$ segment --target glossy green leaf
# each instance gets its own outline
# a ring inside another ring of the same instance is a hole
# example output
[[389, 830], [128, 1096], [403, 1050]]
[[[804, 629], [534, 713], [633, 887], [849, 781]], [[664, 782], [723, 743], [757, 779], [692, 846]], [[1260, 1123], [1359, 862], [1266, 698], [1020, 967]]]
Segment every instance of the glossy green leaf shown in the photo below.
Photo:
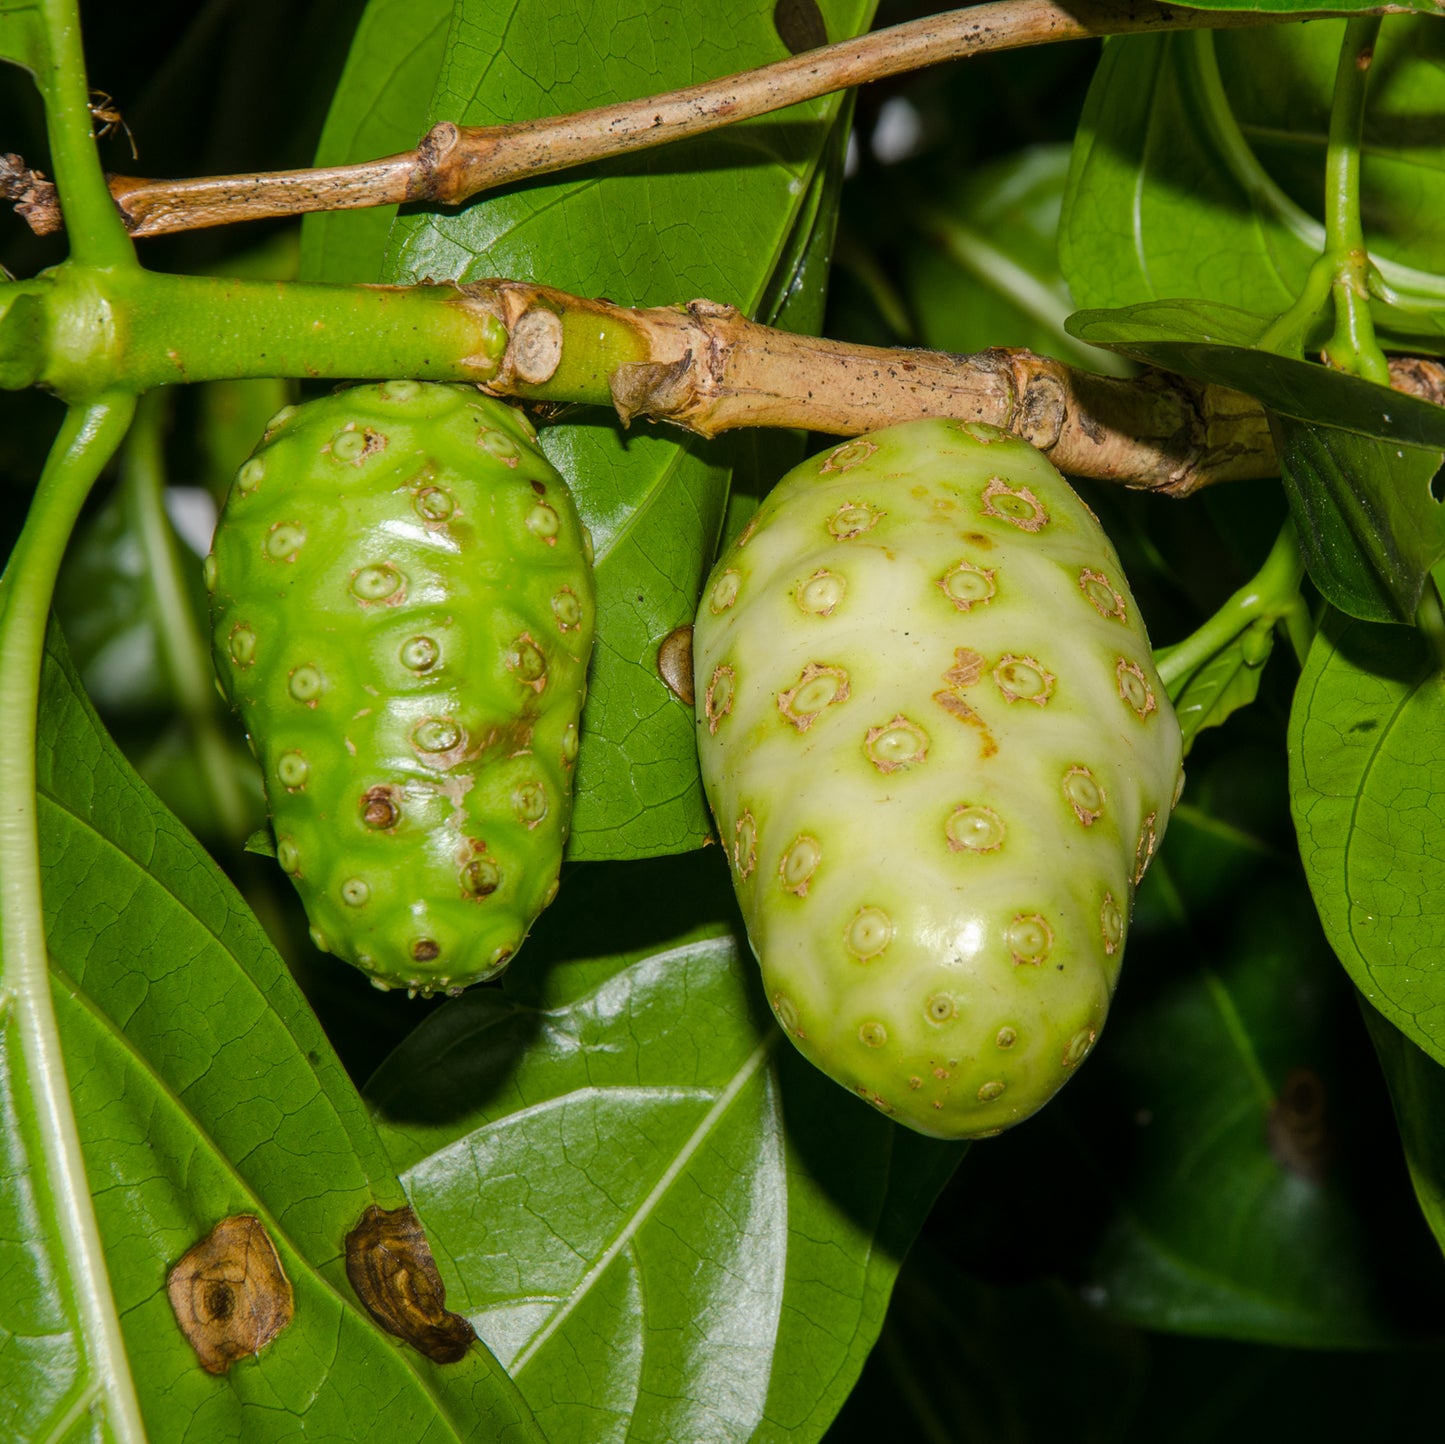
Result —
[[[433, 87], [444, 61], [453, 0], [370, 0], [359, 24], [318, 145], [315, 164], [321, 166], [357, 162], [412, 149], [424, 135]], [[382, 258], [397, 207], [309, 214], [303, 222], [300, 278], [307, 281], [368, 282], [382, 279]]]
[[1057, 241], [1070, 149], [1065, 145], [1029, 147], [983, 168], [958, 174], [947, 190], [910, 210], [920, 234], [904, 251], [904, 290], [918, 324], [918, 339], [927, 347], [965, 355], [999, 346], [1029, 348], [1093, 370], [1124, 374], [1132, 369], [1092, 346], [1082, 346], [1063, 329], [1072, 305], [1058, 262]]
[[1234, 712], [1253, 703], [1258, 693], [1263, 669], [1273, 645], [1273, 631], [1267, 628], [1262, 631], [1249, 631], [1226, 646], [1170, 693], [1180, 724], [1186, 755], [1198, 733], [1206, 729], [1223, 725]]
[[[394, 1208], [404, 1197], [360, 1101], [282, 963], [235, 892], [180, 826], [159, 806], [103, 735], [67, 661], [52, 649], [43, 680], [39, 759], [42, 849], [47, 930], [68, 1067], [109, 1262], [142, 1402], [156, 1437], [178, 1437], [193, 1428], [217, 1438], [243, 1426], [219, 1421], [234, 1409], [254, 1409], [245, 1428], [266, 1431], [267, 1409], [305, 1415], [313, 1397], [354, 1433], [395, 1393], [418, 1423], [393, 1437], [456, 1437], [451, 1422], [480, 1418], [529, 1438], [526, 1411], [490, 1356], [481, 1351], [448, 1373], [400, 1351], [358, 1311], [341, 1272], [342, 1241], [370, 1202]], [[295, 1335], [301, 1354], [251, 1400], [201, 1375], [172, 1322], [164, 1293], [165, 1268], [222, 1216], [240, 1210], [258, 1212], [271, 1222], [293, 1283], [314, 1301], [312, 1317]], [[12, 1307], [41, 1308], [44, 1269], [36, 1262]], [[378, 1396], [359, 1390], [354, 1415], [346, 1398], [352, 1372], [378, 1379]], [[17, 1135], [7, 1133], [6, 1154], [21, 1157]], [[23, 1094], [10, 1094], [11, 1116], [24, 1107]]]
[[1438, 1244], [1445, 1251], [1445, 1144], [1435, 1123], [1445, 1106], [1445, 1069], [1372, 1008], [1363, 1011], [1388, 1086], [1419, 1207]]
[[[1330, 959], [1312, 925], [1308, 900], [1276, 875], [1272, 884], [1235, 904], [1232, 925], [1211, 927], [1188, 962], [1129, 1013], [1105, 1050], [1091, 1085], [1114, 1096], [1113, 1124], [1134, 1134], [1104, 1183], [1118, 1204], [1090, 1259], [1090, 1292], [1116, 1316], [1150, 1327], [1317, 1346], [1355, 1346], [1406, 1337], [1423, 1323], [1425, 1308], [1416, 1292], [1383, 1287], [1394, 1267], [1379, 1258], [1380, 1220], [1404, 1192], [1383, 1187], [1384, 1168], [1369, 1193], [1360, 1192], [1361, 1167], [1371, 1156], [1371, 1115], [1352, 1098], [1362, 1058], [1351, 1042], [1355, 1016], [1347, 991], [1331, 986]], [[1229, 845], [1216, 834], [1188, 840], [1196, 847]], [[1164, 879], [1189, 863], [1178, 848]]]
[[1419, 635], [1405, 628], [1384, 627], [1333, 617], [1318, 634], [1295, 696], [1290, 726], [1290, 788], [1301, 853], [1319, 915], [1333, 948], [1366, 999], [1406, 1036], [1438, 1062], [1445, 1062], [1445, 890], [1441, 889], [1439, 860], [1445, 847], [1445, 823], [1434, 800], [1445, 788], [1445, 700], [1436, 666]]
[[816, 1439], [846, 1396], [878, 1329], [901, 1255], [963, 1149], [918, 1137], [894, 1126], [806, 1065], [772, 1026], [758, 992], [755, 967], [730, 938], [714, 936], [613, 967], [565, 973], [532, 1003], [494, 991], [475, 991], [433, 1015], [384, 1066], [367, 1089], [408, 1190], [437, 1244], [450, 1295], [511, 1371], [552, 1444], [630, 1439]]
[[1445, 456], [1445, 409], [1328, 368], [1252, 348], [1267, 325], [1263, 317], [1215, 302], [1163, 301], [1107, 311], [1082, 311], [1069, 319], [1071, 333], [1152, 364], [1247, 393], [1271, 412], [1282, 474], [1311, 578], [1334, 606], [1368, 621], [1412, 620], [1428, 570], [1445, 552], [1445, 513], [1430, 486]]
[[34, 72], [41, 67], [46, 51], [46, 33], [41, 0], [6, 0], [0, 6], [0, 59]]
[[[755, 312], [766, 300], [775, 274], [788, 268], [799, 216], [806, 213], [841, 99], [834, 96], [689, 142], [501, 191], [457, 210], [421, 212], [399, 218], [391, 233], [383, 278], [395, 281], [513, 275], [631, 304], [663, 304], [704, 296]], [[611, 417], [594, 415], [547, 427], [542, 444], [574, 488], [595, 540], [600, 625], [583, 733], [571, 850], [578, 859], [637, 856], [695, 847], [711, 828], [696, 772], [691, 710], [669, 692], [655, 670], [656, 648], [676, 626], [689, 622], [722, 520], [728, 477], [728, 448], [639, 427], [625, 433]], [[786, 56], [768, 0], [722, 10], [696, 0], [660, 18], [624, 8], [588, 17], [585, 39], [574, 11], [559, 0], [456, 0], [450, 41], [427, 119], [494, 125], [656, 93]], [[867, 25], [869, 0], [832, 0], [822, 8], [830, 38], [841, 38]]]
[[[1279, 314], [1294, 301], [1323, 245], [1323, 150], [1342, 22], [1323, 21], [1307, 26], [1130, 38], [1108, 42], [1077, 136], [1060, 240], [1064, 272], [1081, 307], [1120, 306], [1172, 296], [1228, 302], [1265, 315]], [[1445, 218], [1437, 152], [1422, 140], [1416, 118], [1437, 108], [1438, 68], [1445, 38], [1430, 18], [1387, 18], [1375, 56], [1366, 129], [1362, 204], [1368, 245], [1395, 303], [1375, 299], [1371, 308], [1384, 343], [1438, 350], [1445, 325]]]
[[1311, 578], [1332, 605], [1354, 617], [1377, 622], [1413, 621], [1431, 567], [1445, 554], [1445, 514], [1431, 487], [1445, 457], [1445, 452], [1395, 445], [1378, 439], [1277, 416], [1272, 422], [1283, 477]]

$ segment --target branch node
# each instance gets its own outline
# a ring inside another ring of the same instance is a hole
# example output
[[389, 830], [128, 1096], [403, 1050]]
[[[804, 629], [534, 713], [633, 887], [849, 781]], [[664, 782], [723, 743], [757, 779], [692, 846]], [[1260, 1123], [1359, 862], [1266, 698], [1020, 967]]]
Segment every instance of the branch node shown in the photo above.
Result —
[[563, 324], [556, 312], [541, 306], [534, 306], [523, 313], [512, 326], [509, 361], [511, 370], [517, 380], [528, 385], [543, 385], [555, 374], [562, 360], [563, 338]]

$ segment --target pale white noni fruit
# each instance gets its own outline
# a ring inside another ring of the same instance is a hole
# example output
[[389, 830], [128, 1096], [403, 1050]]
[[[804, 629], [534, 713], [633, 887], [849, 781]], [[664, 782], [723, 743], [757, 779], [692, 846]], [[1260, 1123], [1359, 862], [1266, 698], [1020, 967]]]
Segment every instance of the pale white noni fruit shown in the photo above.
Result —
[[1116, 554], [1093, 514], [1037, 449], [988, 425], [932, 419], [883, 429], [808, 460], [783, 479], [714, 569], [702, 596], [694, 637], [697, 726], [703, 777], [774, 1016], [801, 1051], [831, 1077], [901, 1123], [934, 1137], [985, 1137], [1034, 1113], [1072, 1074], [1099, 1038], [1119, 971], [1135, 889], [1157, 847], [1182, 780], [1180, 732]]

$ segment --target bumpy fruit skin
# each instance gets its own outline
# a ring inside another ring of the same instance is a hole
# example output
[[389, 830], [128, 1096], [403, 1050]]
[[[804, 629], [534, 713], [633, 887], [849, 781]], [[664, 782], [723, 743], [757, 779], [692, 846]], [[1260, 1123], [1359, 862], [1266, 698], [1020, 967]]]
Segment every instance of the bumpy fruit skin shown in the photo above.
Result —
[[698, 731], [703, 776], [774, 1015], [802, 1052], [835, 1080], [915, 1131], [947, 1139], [988, 1136], [1034, 1113], [1071, 1075], [1098, 1038], [1117, 977], [1134, 890], [1158, 844], [1182, 780], [1180, 733], [1116, 555], [1093, 515], [1039, 451], [985, 424], [929, 420], [883, 429], [807, 461], [784, 478], [710, 575], [693, 633]]
[[524, 415], [469, 388], [396, 381], [350, 389], [279, 413], [232, 485], [205, 569], [212, 602], [214, 660], [223, 691], [240, 713], [262, 767], [279, 860], [301, 894], [316, 943], [370, 973], [379, 986], [452, 991], [500, 972], [555, 891], [571, 811], [572, 777], [595, 613], [589, 542], [564, 482], [537, 447]]

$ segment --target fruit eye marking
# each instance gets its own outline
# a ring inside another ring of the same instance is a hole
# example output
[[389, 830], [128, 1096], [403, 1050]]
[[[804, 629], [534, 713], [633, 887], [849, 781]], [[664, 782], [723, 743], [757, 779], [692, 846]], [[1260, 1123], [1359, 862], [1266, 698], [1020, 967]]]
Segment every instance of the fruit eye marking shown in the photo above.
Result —
[[299, 874], [300, 864], [299, 850], [293, 839], [288, 838], [278, 840], [276, 852], [277, 861], [284, 872], [293, 876]]
[[501, 882], [501, 872], [497, 863], [490, 857], [482, 856], [472, 860], [463, 867], [460, 874], [460, 883], [464, 895], [480, 899], [491, 895], [497, 890]]
[[417, 493], [413, 501], [413, 507], [423, 520], [429, 522], [442, 522], [451, 517], [456, 509], [456, 500], [447, 489], [439, 486], [427, 486]]
[[529, 830], [534, 828], [547, 816], [548, 802], [545, 787], [539, 782], [528, 782], [514, 789], [511, 799], [513, 810], [517, 818], [527, 826]]
[[248, 667], [254, 662], [256, 648], [256, 637], [252, 628], [243, 623], [233, 628], [229, 638], [228, 649], [233, 662], [240, 667]]
[[428, 962], [433, 961], [440, 955], [441, 949], [439, 945], [435, 940], [428, 938], [416, 939], [411, 948], [411, 955], [417, 962]]
[[241, 466], [236, 475], [236, 487], [243, 494], [249, 494], [257, 488], [265, 474], [265, 464], [260, 458], [252, 457]]
[[431, 669], [435, 664], [440, 654], [440, 648], [433, 638], [423, 635], [418, 635], [407, 640], [400, 648], [399, 657], [403, 666], [414, 672], [423, 673]]
[[1088, 828], [1103, 815], [1106, 793], [1088, 767], [1077, 765], [1070, 768], [1064, 775], [1062, 783], [1063, 793], [1079, 822]]
[[995, 1038], [995, 1044], [999, 1049], [1006, 1050], [1012, 1048], [1016, 1042], [1018, 1035], [1016, 1029], [1010, 1026], [1004, 1026], [999, 1029]]
[[1134, 711], [1141, 721], [1157, 708], [1156, 699], [1141, 667], [1123, 657], [1118, 657], [1116, 667], [1119, 697]]
[[303, 754], [298, 751], [289, 751], [282, 754], [277, 762], [276, 771], [278, 779], [288, 791], [295, 791], [305, 786], [309, 772], [309, 766]]
[[340, 892], [343, 901], [348, 907], [358, 908], [363, 906], [370, 900], [371, 890], [369, 884], [363, 879], [356, 877], [346, 879], [341, 885]]
[[315, 666], [304, 665], [294, 669], [289, 676], [288, 689], [290, 696], [295, 700], [314, 707], [323, 687], [323, 676]]
[[396, 603], [403, 600], [405, 579], [397, 568], [388, 563], [382, 563], [361, 568], [353, 576], [350, 590], [363, 604], [385, 601]]
[[506, 668], [522, 682], [537, 692], [541, 692], [545, 686], [547, 667], [545, 656], [528, 634], [523, 633], [514, 642], [504, 661]]
[[960, 612], [966, 612], [975, 606], [987, 605], [996, 594], [995, 571], [979, 567], [967, 561], [959, 561], [937, 581], [937, 585]]
[[576, 629], [580, 625], [582, 618], [582, 603], [572, 588], [564, 586], [551, 598], [551, 608], [560, 630], [564, 632]]
[[560, 521], [557, 513], [551, 506], [544, 503], [538, 503], [531, 508], [525, 520], [525, 526], [530, 533], [550, 546], [555, 546], [560, 527]]
[[1100, 925], [1105, 954], [1111, 957], [1118, 951], [1124, 936], [1124, 918], [1118, 905], [1111, 894], [1106, 892], [1101, 909]]
[[806, 896], [811, 881], [822, 858], [822, 849], [817, 840], [805, 834], [796, 838], [782, 859], [779, 868], [779, 875], [783, 888], [800, 897]]
[[720, 663], [715, 670], [705, 694], [705, 712], [708, 722], [710, 734], [715, 734], [722, 719], [731, 712], [735, 693], [735, 674], [732, 667]]
[[1039, 706], [1045, 706], [1052, 695], [1056, 677], [1034, 658], [1009, 654], [1001, 657], [993, 672], [994, 681], [1005, 700], [1011, 703], [1022, 700], [1032, 702]]
[[733, 860], [740, 879], [745, 881], [751, 876], [756, 864], [757, 833], [755, 821], [750, 811], [745, 810], [736, 822], [733, 852]]
[[865, 750], [870, 761], [879, 772], [886, 775], [924, 760], [928, 749], [928, 738], [923, 729], [900, 713], [886, 724], [869, 729], [865, 738]]
[[393, 379], [380, 384], [379, 393], [385, 399], [401, 403], [412, 401], [420, 394], [420, 383], [413, 379]]
[[979, 444], [990, 445], [1012, 439], [1011, 433], [987, 423], [977, 421], [957, 422], [957, 429]]
[[1030, 489], [1024, 486], [1013, 489], [1000, 476], [994, 476], [988, 482], [982, 494], [982, 513], [1008, 523], [1030, 533], [1038, 533], [1049, 521], [1049, 516], [1043, 505]]
[[477, 437], [477, 445], [489, 455], [515, 468], [519, 458], [519, 452], [516, 443], [502, 431], [494, 430], [487, 430]]
[[963, 804], [955, 808], [945, 823], [945, 834], [950, 851], [992, 852], [1002, 846], [1006, 832], [1004, 820], [990, 808], [980, 805]]
[[1062, 1056], [1061, 1063], [1066, 1068], [1073, 1068], [1084, 1059], [1098, 1036], [1095, 1029], [1082, 1029], [1073, 1035]]
[[218, 575], [217, 564], [214, 555], [210, 553], [204, 560], [202, 570], [203, 582], [208, 593], [214, 593], [216, 588]]
[[400, 820], [400, 809], [391, 787], [383, 784], [370, 788], [361, 798], [361, 820], [367, 828], [380, 831], [393, 828]]
[[358, 429], [348, 427], [332, 439], [330, 447], [332, 457], [341, 462], [359, 465], [369, 456], [385, 448], [388, 440], [385, 436], [368, 428]]
[[411, 738], [414, 747], [421, 753], [431, 755], [448, 753], [459, 747], [463, 739], [462, 729], [454, 719], [447, 717], [435, 718], [424, 718], [412, 729]]
[[805, 1036], [799, 1026], [799, 1014], [793, 1001], [783, 992], [775, 992], [771, 1000], [773, 1009], [781, 1025], [788, 1031], [800, 1038]]
[[893, 938], [894, 928], [891, 918], [880, 908], [865, 905], [850, 921], [845, 931], [845, 943], [849, 951], [861, 961], [868, 961], [882, 952]]
[[829, 453], [819, 468], [819, 475], [833, 472], [844, 472], [867, 461], [878, 449], [877, 444], [867, 440], [856, 440], [842, 444]]
[[977, 1097], [980, 1102], [990, 1102], [996, 1100], [1005, 1092], [1006, 1084], [1001, 1080], [990, 1080], [981, 1085], [977, 1091]]
[[1158, 844], [1156, 828], [1157, 812], [1152, 812], [1144, 819], [1136, 848], [1134, 881], [1136, 886], [1140, 883], [1150, 864]]
[[564, 730], [561, 743], [561, 754], [564, 766], [571, 767], [575, 762], [578, 754], [580, 741], [578, 728], [575, 723], [569, 723]]
[[1127, 623], [1128, 615], [1126, 600], [1113, 586], [1104, 573], [1085, 568], [1079, 574], [1079, 585], [1086, 597], [1103, 618]]
[[825, 568], [820, 568], [797, 589], [796, 600], [798, 607], [805, 613], [820, 617], [829, 617], [844, 598], [847, 582], [844, 577]]
[[714, 583], [709, 596], [709, 608], [713, 615], [718, 615], [732, 607], [736, 601], [740, 591], [741, 577], [737, 570], [729, 568], [722, 573]]
[[1054, 941], [1053, 931], [1044, 917], [1038, 914], [1018, 914], [1005, 931], [1005, 939], [1015, 963], [1037, 965], [1045, 960]]
[[925, 1012], [930, 1021], [939, 1024], [945, 1023], [953, 1019], [958, 1011], [956, 998], [946, 993], [937, 993], [928, 998], [925, 1005]]
[[793, 687], [778, 695], [777, 703], [780, 713], [800, 732], [805, 732], [828, 706], [846, 701], [850, 694], [848, 673], [840, 667], [809, 662], [804, 668], [797, 683]]
[[864, 534], [876, 526], [886, 513], [865, 503], [847, 503], [842, 506], [828, 519], [827, 529], [837, 541], [848, 541]]
[[865, 1046], [871, 1048], [878, 1048], [887, 1042], [887, 1028], [879, 1021], [868, 1021], [859, 1026], [858, 1033], [859, 1040]]

